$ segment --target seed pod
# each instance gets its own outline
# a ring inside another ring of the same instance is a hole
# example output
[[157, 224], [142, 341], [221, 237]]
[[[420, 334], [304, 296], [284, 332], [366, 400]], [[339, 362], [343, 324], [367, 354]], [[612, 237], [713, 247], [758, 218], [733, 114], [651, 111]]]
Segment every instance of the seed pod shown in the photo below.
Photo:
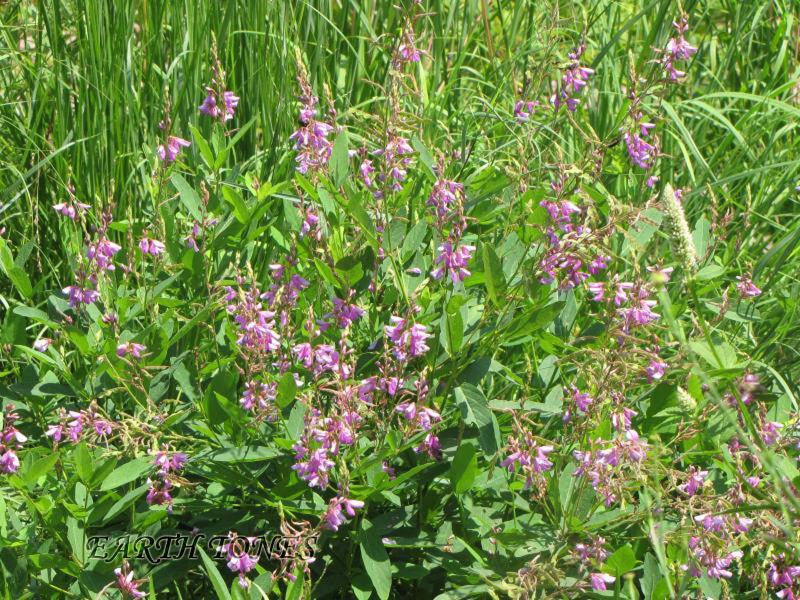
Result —
[[679, 201], [672, 186], [667, 184], [663, 190], [661, 202], [668, 218], [670, 233], [677, 254], [687, 272], [691, 272], [697, 267], [698, 257], [682, 205]]

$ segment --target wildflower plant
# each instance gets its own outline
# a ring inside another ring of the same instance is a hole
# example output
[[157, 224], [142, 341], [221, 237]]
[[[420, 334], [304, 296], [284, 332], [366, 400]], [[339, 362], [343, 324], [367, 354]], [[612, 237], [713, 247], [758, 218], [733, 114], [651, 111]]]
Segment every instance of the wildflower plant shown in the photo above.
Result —
[[[662, 2], [653, 12], [623, 1], [567, 8], [561, 3], [454, 3], [407, 0], [396, 5], [240, 3], [234, 8], [201, 2], [188, 17], [167, 3], [143, 10], [126, 1], [104, 21], [92, 11], [10, 6], [8, 36], [25, 33], [9, 69], [7, 122], [30, 130], [0, 196], [0, 582], [8, 598], [502, 598], [794, 598], [800, 596], [800, 450], [796, 308], [798, 145], [785, 115], [796, 116], [796, 15], [781, 3], [732, 19], [723, 4]], [[746, 27], [752, 56], [731, 55]], [[105, 60], [127, 54], [123, 80]], [[106, 73], [112, 83], [103, 88], [92, 78]], [[38, 86], [52, 92], [53, 113]], [[106, 33], [125, 14], [133, 19]]]

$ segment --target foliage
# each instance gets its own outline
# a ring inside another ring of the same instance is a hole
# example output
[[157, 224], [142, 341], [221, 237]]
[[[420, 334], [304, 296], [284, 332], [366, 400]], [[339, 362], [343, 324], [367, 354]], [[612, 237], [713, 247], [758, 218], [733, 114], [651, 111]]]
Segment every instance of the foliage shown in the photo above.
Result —
[[[800, 591], [798, 459], [798, 293], [800, 286], [798, 8], [792, 1], [491, 2], [487, 0], [232, 2], [12, 1], [0, 7], [1, 56], [0, 269], [0, 396], [4, 405], [0, 452], [0, 587], [4, 598], [193, 597], [520, 598], [794, 598]], [[151, 562], [135, 538], [218, 538], [195, 553]], [[284, 545], [259, 554], [253, 537], [278, 535]], [[99, 558], [98, 535], [108, 549], [130, 549]]]

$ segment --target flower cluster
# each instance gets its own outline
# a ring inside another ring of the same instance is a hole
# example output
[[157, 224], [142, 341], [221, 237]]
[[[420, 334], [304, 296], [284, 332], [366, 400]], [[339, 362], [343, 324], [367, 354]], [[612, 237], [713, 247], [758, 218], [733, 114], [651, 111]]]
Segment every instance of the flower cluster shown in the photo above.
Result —
[[676, 29], [677, 35], [669, 40], [666, 47], [662, 52], [663, 56], [661, 62], [664, 69], [671, 81], [677, 81], [685, 76], [685, 72], [678, 70], [674, 64], [678, 61], [687, 61], [697, 52], [697, 48], [691, 45], [685, 38], [685, 34], [689, 27], [687, 18], [684, 16], [678, 21], [673, 23], [673, 27]]
[[453, 283], [462, 282], [471, 272], [466, 268], [475, 250], [474, 246], [462, 242], [462, 237], [466, 228], [466, 219], [464, 211], [465, 195], [463, 184], [451, 180], [439, 179], [435, 182], [426, 204], [433, 208], [435, 225], [442, 238], [447, 238], [438, 246], [438, 254], [435, 260], [436, 268], [430, 273], [434, 279], [442, 279], [445, 275], [449, 275]]
[[290, 136], [290, 140], [294, 142], [294, 148], [298, 153], [296, 157], [297, 171], [304, 174], [311, 172], [317, 172], [325, 169], [331, 157], [333, 145], [328, 136], [334, 131], [333, 125], [318, 119], [317, 110], [318, 99], [314, 94], [302, 69], [299, 70], [298, 80], [301, 91], [299, 98], [301, 105], [299, 116], [299, 128]]
[[509, 473], [514, 473], [518, 468], [525, 477], [524, 489], [530, 489], [535, 487], [535, 493], [542, 494], [545, 487], [545, 481], [542, 474], [554, 466], [547, 456], [555, 449], [552, 445], [540, 445], [527, 428], [523, 426], [519, 419], [514, 419], [514, 434], [510, 436], [505, 450], [506, 458], [501, 462], [501, 466], [507, 469]]
[[356, 516], [356, 509], [364, 508], [364, 502], [359, 500], [354, 500], [338, 496], [331, 499], [327, 510], [322, 519], [325, 527], [333, 531], [338, 531], [339, 527], [347, 522], [347, 517], [352, 518]]
[[427, 327], [418, 323], [411, 323], [406, 319], [393, 315], [391, 318], [391, 324], [384, 327], [385, 333], [387, 337], [393, 344], [393, 353], [399, 362], [405, 362], [416, 357], [421, 356], [430, 350], [425, 341], [432, 336], [428, 332]]
[[27, 437], [18, 430], [15, 426], [15, 422], [19, 420], [19, 415], [15, 413], [13, 405], [6, 405], [3, 420], [3, 429], [0, 433], [0, 472], [8, 474], [17, 472], [20, 466], [20, 462], [16, 452], [21, 448]]
[[59, 409], [59, 422], [49, 426], [46, 432], [47, 436], [52, 438], [56, 445], [66, 436], [70, 442], [76, 443], [90, 435], [97, 440], [106, 440], [113, 430], [113, 424], [99, 413], [97, 405], [93, 402], [88, 409], [77, 411], [67, 411], [63, 408]]
[[165, 142], [159, 145], [157, 149], [157, 154], [160, 160], [166, 165], [176, 161], [180, 153], [181, 149], [191, 146], [191, 143], [187, 140], [178, 136], [172, 135], [168, 135]]
[[228, 535], [228, 541], [217, 548], [217, 552], [225, 555], [227, 568], [231, 571], [238, 574], [238, 581], [241, 588], [246, 589], [250, 588], [250, 582], [246, 574], [255, 568], [258, 561], [258, 554], [252, 555], [249, 552], [249, 547], [257, 541], [256, 537], [242, 538], [232, 531]]
[[69, 198], [67, 201], [58, 203], [53, 205], [53, 209], [58, 213], [74, 221], [76, 220], [78, 216], [84, 213], [90, 208], [89, 204], [82, 203], [77, 200], [74, 195], [74, 189], [70, 184], [67, 188], [69, 194]]
[[569, 62], [562, 76], [561, 83], [558, 91], [552, 95], [550, 101], [556, 111], [562, 106], [566, 106], [570, 112], [574, 112], [577, 108], [580, 102], [579, 95], [582, 89], [587, 85], [589, 77], [594, 73], [593, 69], [581, 65], [581, 58], [585, 50], [585, 45], [581, 44], [568, 54]]
[[619, 129], [631, 160], [636, 166], [646, 171], [653, 167], [659, 154], [658, 140], [655, 136], [650, 137], [651, 131], [655, 128], [655, 124], [645, 121], [643, 113], [639, 108], [639, 100], [634, 97], [630, 114], [630, 126]]
[[171, 492], [174, 486], [174, 476], [178, 474], [183, 468], [188, 459], [185, 453], [174, 453], [170, 455], [168, 452], [162, 450], [155, 453], [155, 458], [153, 462], [154, 469], [154, 473], [148, 478], [147, 482], [150, 487], [148, 491], [146, 499], [148, 504], [153, 505], [167, 505], [167, 512], [172, 512], [173, 499]]
[[163, 254], [166, 248], [164, 243], [158, 240], [146, 237], [142, 237], [140, 240], [138, 245], [140, 250], [143, 255], [148, 255], [157, 256]]
[[603, 238], [603, 233], [594, 231], [580, 219], [583, 213], [575, 203], [565, 198], [567, 177], [563, 172], [558, 178], [551, 182], [551, 188], [556, 194], [556, 200], [543, 200], [539, 203], [547, 211], [551, 221], [546, 230], [546, 250], [539, 262], [540, 282], [544, 284], [557, 283], [558, 289], [563, 290], [574, 289], [593, 275], [597, 275], [607, 268], [609, 258], [598, 250]]
[[579, 562], [580, 571], [588, 574], [589, 584], [594, 591], [603, 591], [607, 589], [607, 585], [616, 582], [616, 577], [594, 570], [600, 567], [609, 554], [605, 547], [605, 539], [599, 536], [588, 543], [580, 543], [576, 544], [573, 551]]
[[573, 475], [587, 478], [595, 491], [603, 497], [606, 506], [610, 506], [620, 500], [626, 483], [629, 479], [630, 473], [637, 471], [646, 457], [646, 443], [640, 439], [638, 433], [631, 428], [626, 431], [619, 433], [611, 442], [598, 439], [592, 441], [588, 450], [574, 450], [573, 455], [579, 464]]
[[348, 446], [354, 443], [357, 429], [361, 422], [361, 417], [356, 410], [342, 410], [340, 414], [326, 417], [320, 410], [313, 408], [306, 414], [304, 430], [300, 438], [293, 446], [296, 461], [292, 468], [311, 487], [326, 488], [329, 481], [329, 472], [335, 465], [333, 458], [339, 455], [341, 446]]
[[784, 600], [795, 600], [800, 597], [800, 565], [787, 564], [788, 560], [784, 553], [781, 553], [771, 559], [767, 573], [767, 580], [770, 588], [776, 590], [776, 596]]
[[138, 587], [146, 582], [143, 580], [138, 580], [134, 579], [134, 573], [130, 568], [126, 560], [121, 568], [113, 570], [116, 577], [116, 586], [120, 591], [124, 598], [140, 599], [144, 598], [148, 595]]
[[412, 164], [414, 151], [407, 138], [401, 136], [394, 132], [390, 132], [385, 146], [374, 151], [370, 154], [380, 160], [377, 168], [372, 159], [364, 157], [359, 167], [360, 177], [365, 186], [372, 191], [374, 197], [380, 199], [384, 197], [387, 191], [396, 192], [400, 191], [407, 177], [408, 169]]
[[111, 241], [106, 234], [112, 221], [111, 212], [105, 212], [101, 217], [101, 223], [97, 233], [97, 238], [87, 244], [86, 261], [82, 260], [76, 275], [76, 283], [63, 289], [62, 292], [67, 295], [70, 306], [74, 308], [84, 304], [91, 304], [99, 300], [100, 294], [97, 288], [100, 278], [106, 273], [115, 271], [116, 267], [112, 258], [121, 250], [121, 246]]

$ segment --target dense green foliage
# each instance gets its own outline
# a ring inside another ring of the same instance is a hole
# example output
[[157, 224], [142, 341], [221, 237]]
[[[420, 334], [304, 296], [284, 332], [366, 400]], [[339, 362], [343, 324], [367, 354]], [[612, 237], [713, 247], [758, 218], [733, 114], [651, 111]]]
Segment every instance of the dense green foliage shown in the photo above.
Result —
[[[200, 555], [150, 564], [134, 551], [126, 563], [150, 598], [334, 597], [379, 598], [763, 598], [800, 585], [773, 579], [787, 565], [800, 565], [798, 439], [800, 360], [800, 7], [796, 1], [685, 0], [561, 2], [548, 0], [313, 0], [293, 1], [11, 0], [0, 5], [0, 392], [6, 436], [0, 445], [0, 598], [122, 598], [114, 572], [124, 561], [95, 559], [89, 538], [182, 534], [266, 536], [296, 532], [312, 539], [316, 561], [307, 565], [265, 556], [238, 581], [227, 562]], [[332, 127], [323, 163], [299, 174], [293, 133], [305, 126], [298, 95], [319, 97], [317, 120]], [[297, 447], [316, 448], [323, 428], [342, 425], [327, 483], [302, 479]], [[665, 50], [684, 14], [695, 53], [678, 65], [685, 75], [674, 81], [665, 75]], [[575, 62], [594, 69], [574, 111], [550, 103]], [[648, 139], [659, 141], [649, 169], [633, 165], [625, 138], [643, 120], [654, 124]], [[728, 574], [692, 573], [697, 535], [731, 560]], [[208, 85], [240, 97], [229, 121], [199, 112]], [[624, 458], [595, 481], [578, 467], [604, 444], [616, 444]], [[261, 302], [276, 315], [251, 317], [281, 339], [250, 344], [238, 318]], [[547, 258], [573, 239], [585, 273], [566, 286], [564, 262]], [[450, 267], [438, 278], [443, 242], [471, 249], [463, 275]], [[163, 475], [152, 459], [160, 449], [187, 454], [187, 463]], [[641, 293], [659, 318], [641, 323], [624, 308]], [[120, 246], [108, 269], [91, 256], [99, 241]], [[532, 473], [508, 457], [549, 447]], [[157, 155], [169, 135], [187, 139], [174, 162]], [[451, 180], [465, 186], [439, 216], [435, 204]], [[65, 288], [96, 289], [97, 299], [69, 304]], [[387, 150], [401, 137], [413, 150], [393, 166]], [[364, 160], [385, 171], [386, 182], [365, 183]], [[337, 299], [364, 312], [344, 325]], [[607, 552], [582, 558], [575, 545], [601, 544]], [[263, 405], [249, 408], [246, 394], [262, 385]], [[687, 476], [703, 471], [699, 491], [686, 492]], [[139, 250], [144, 239], [164, 242], [163, 252]], [[401, 59], [409, 42], [420, 50], [420, 60]], [[592, 397], [588, 410], [574, 408], [580, 392]], [[391, 189], [390, 166], [408, 171]], [[725, 526], [702, 523], [708, 514], [723, 515]], [[166, 484], [175, 502], [151, 497]], [[607, 575], [607, 590], [593, 584], [592, 575]], [[557, 223], [547, 206], [570, 213]], [[606, 284], [601, 303], [591, 282]], [[75, 219], [52, 207], [73, 207]]]

